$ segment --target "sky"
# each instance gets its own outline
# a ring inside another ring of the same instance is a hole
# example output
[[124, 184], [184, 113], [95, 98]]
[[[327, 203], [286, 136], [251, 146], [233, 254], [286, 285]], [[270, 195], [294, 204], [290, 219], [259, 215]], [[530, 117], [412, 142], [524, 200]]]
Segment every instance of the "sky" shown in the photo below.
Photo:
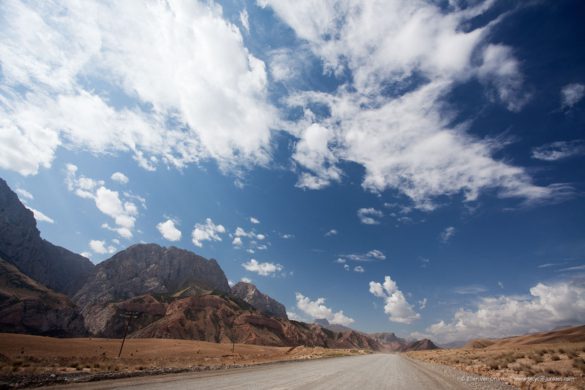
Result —
[[428, 337], [442, 344], [477, 337], [499, 337], [585, 323], [585, 25], [585, 5], [579, 1], [364, 1], [280, 0], [78, 2], [5, 0], [0, 3], [0, 174], [34, 213], [43, 238], [89, 257], [96, 265], [134, 243], [150, 242], [183, 248], [218, 261], [232, 284], [244, 279], [286, 305], [290, 318], [308, 321], [321, 318], [367, 332], [392, 331], [405, 337]]

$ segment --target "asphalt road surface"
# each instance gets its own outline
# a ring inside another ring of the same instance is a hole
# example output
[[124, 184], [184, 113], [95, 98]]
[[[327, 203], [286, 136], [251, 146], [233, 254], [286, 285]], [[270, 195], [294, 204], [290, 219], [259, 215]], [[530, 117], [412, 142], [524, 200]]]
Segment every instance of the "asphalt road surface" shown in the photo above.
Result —
[[[447, 375], [430, 365], [414, 362], [399, 355], [385, 354], [370, 355], [266, 365], [241, 369], [177, 375], [131, 378], [63, 386], [63, 388], [104, 389], [145, 389], [166, 390], [195, 389], [199, 390], [236, 389], [269, 389], [273, 390], [284, 389], [356, 389], [360, 390], [375, 389], [390, 389], [394, 390], [409, 389], [461, 389], [478, 388]], [[479, 388], [501, 388], [484, 384]]]

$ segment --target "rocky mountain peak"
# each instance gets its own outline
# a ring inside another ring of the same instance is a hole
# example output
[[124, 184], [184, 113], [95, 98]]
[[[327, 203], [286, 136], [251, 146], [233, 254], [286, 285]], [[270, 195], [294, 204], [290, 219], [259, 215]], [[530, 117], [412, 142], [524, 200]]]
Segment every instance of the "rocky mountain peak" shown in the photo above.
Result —
[[12, 191], [4, 180], [0, 179], [0, 254], [4, 259], [17, 267], [21, 272], [54, 290], [71, 296], [81, 287], [94, 267], [92, 263], [86, 258], [61, 247], [56, 246], [41, 238], [33, 213], [22, 204], [16, 194]]
[[240, 282], [232, 287], [231, 292], [232, 295], [244, 301], [263, 313], [276, 318], [288, 319], [285, 306], [280, 303], [269, 296], [259, 291], [256, 286], [250, 283]]

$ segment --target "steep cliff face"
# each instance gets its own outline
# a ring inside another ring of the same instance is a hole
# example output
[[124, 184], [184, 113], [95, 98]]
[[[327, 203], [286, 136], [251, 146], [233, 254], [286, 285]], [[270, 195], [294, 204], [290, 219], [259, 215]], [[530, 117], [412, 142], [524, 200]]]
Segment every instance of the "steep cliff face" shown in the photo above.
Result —
[[53, 290], [72, 296], [84, 283], [94, 267], [89, 260], [64, 248], [56, 246], [41, 238], [32, 212], [21, 203], [17, 196], [8, 186], [4, 180], [0, 179], [0, 255], [7, 261], [15, 265], [20, 271]]
[[94, 271], [85, 284], [75, 296], [74, 300], [79, 306], [85, 318], [88, 329], [96, 334], [99, 327], [95, 327], [96, 317], [108, 304], [124, 301], [144, 294], [161, 295], [181, 294], [188, 290], [213, 290], [225, 293], [230, 291], [228, 283], [224, 273], [215, 260], [207, 260], [188, 251], [172, 247], [166, 248], [153, 244], [138, 244], [130, 247], [96, 266]]
[[76, 307], [65, 295], [57, 293], [38, 283], [18, 270], [14, 265], [0, 259], [0, 332], [23, 333], [60, 337], [75, 336], [81, 336], [85, 334], [84, 322]]
[[241, 299], [249, 304], [261, 312], [269, 316], [285, 319], [288, 319], [285, 306], [267, 295], [259, 291], [255, 285], [244, 282], [240, 282], [232, 287], [231, 292], [232, 295]]

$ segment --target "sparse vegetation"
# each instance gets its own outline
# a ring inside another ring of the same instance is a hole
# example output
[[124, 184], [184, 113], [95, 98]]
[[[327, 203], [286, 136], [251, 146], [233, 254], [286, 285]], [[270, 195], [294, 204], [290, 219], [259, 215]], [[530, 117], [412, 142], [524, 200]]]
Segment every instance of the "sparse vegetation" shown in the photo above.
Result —
[[[0, 359], [0, 381], [22, 380], [25, 376], [49, 374], [65, 375], [85, 373], [89, 375], [107, 373], [138, 373], [159, 372], [163, 370], [194, 370], [206, 368], [224, 368], [234, 364], [247, 365], [286, 360], [300, 360], [363, 354], [368, 352], [357, 349], [329, 349], [318, 347], [272, 347], [240, 344], [236, 344], [236, 354], [231, 353], [232, 343], [220, 344], [187, 340], [153, 339], [127, 339], [121, 359], [116, 359], [120, 341], [116, 339], [59, 339], [26, 335], [0, 334], [0, 342], [3, 347], [4, 358]], [[24, 355], [20, 350], [27, 350]]]
[[[408, 352], [408, 356], [425, 361], [452, 366], [471, 373], [489, 376], [505, 380], [514, 385], [523, 389], [527, 388], [527, 380], [532, 377], [529, 389], [580, 389], [585, 388], [585, 343], [567, 343], [560, 345], [521, 345], [512, 347], [494, 347]], [[563, 381], [545, 381], [546, 377], [557, 378], [567, 378]]]

